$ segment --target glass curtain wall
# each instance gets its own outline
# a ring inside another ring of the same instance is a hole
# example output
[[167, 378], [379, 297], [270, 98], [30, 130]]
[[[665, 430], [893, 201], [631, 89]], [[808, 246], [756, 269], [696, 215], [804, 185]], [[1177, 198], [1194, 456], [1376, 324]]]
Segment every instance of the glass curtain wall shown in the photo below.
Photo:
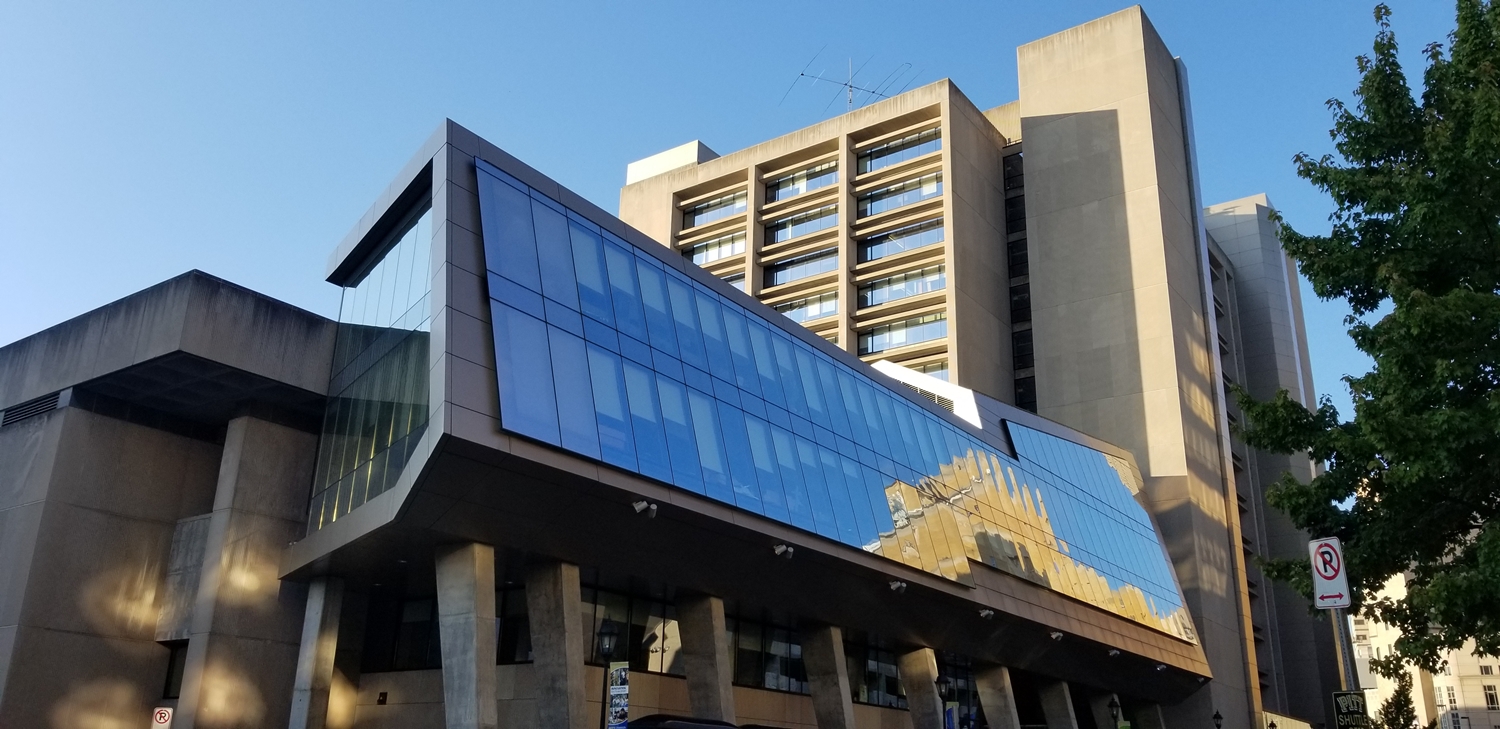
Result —
[[321, 529], [394, 485], [427, 425], [429, 397], [430, 267], [431, 236], [430, 209], [422, 209], [384, 249], [374, 254], [367, 270], [343, 290], [330, 383], [309, 514], [309, 530]]
[[1177, 585], [1148, 515], [1132, 496], [1137, 489], [1104, 454], [1039, 432], [1023, 440], [1010, 425], [1021, 459], [872, 378], [863, 367], [812, 346], [768, 307], [733, 301], [486, 163], [480, 162], [481, 205], [495, 339], [502, 428], [509, 432], [701, 495], [961, 583], [972, 585], [971, 562], [980, 562], [1188, 640], [1196, 640]]

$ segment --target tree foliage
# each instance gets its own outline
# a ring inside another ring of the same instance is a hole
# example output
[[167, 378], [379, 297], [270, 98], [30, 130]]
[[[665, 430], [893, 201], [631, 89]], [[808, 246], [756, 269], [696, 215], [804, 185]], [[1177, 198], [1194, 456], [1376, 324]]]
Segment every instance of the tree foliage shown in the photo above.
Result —
[[[1443, 650], [1459, 648], [1472, 638], [1481, 654], [1500, 654], [1500, 474], [1500, 237], [1500, 11], [1491, 0], [1457, 0], [1457, 26], [1447, 45], [1428, 45], [1422, 95], [1414, 97], [1398, 58], [1387, 6], [1377, 6], [1374, 52], [1357, 60], [1361, 74], [1353, 106], [1331, 100], [1336, 157], [1295, 156], [1298, 174], [1331, 197], [1335, 207], [1328, 235], [1304, 235], [1283, 224], [1280, 239], [1320, 298], [1346, 300], [1354, 313], [1346, 322], [1354, 344], [1374, 361], [1370, 373], [1344, 378], [1354, 399], [1353, 419], [1345, 422], [1326, 398], [1311, 412], [1282, 393], [1265, 403], [1237, 394], [1249, 422], [1243, 434], [1252, 446], [1284, 453], [1307, 452], [1327, 468], [1307, 484], [1286, 475], [1268, 491], [1268, 500], [1314, 536], [1342, 539], [1349, 572], [1364, 614], [1403, 631], [1395, 650], [1401, 658], [1434, 669]], [[1308, 587], [1307, 562], [1284, 560], [1265, 565], [1272, 576]], [[1389, 576], [1409, 574], [1405, 598], [1380, 598], [1376, 595]]]
[[1410, 672], [1399, 669], [1392, 678], [1396, 684], [1396, 689], [1381, 706], [1374, 718], [1373, 729], [1413, 729], [1417, 726], [1418, 718], [1412, 694], [1413, 683]]

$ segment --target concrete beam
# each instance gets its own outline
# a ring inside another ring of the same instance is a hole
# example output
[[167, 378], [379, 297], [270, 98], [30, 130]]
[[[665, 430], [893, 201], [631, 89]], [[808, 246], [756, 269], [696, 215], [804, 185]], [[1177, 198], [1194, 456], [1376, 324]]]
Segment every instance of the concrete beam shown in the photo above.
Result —
[[693, 717], [736, 723], [733, 689], [733, 666], [722, 598], [705, 595], [679, 595], [677, 602], [678, 621], [682, 645], [682, 657], [688, 685], [689, 702]]
[[289, 729], [325, 729], [327, 725], [329, 694], [333, 681], [335, 657], [337, 651], [343, 598], [343, 581], [338, 578], [325, 577], [316, 579], [309, 585], [300, 649], [294, 681]]
[[818, 729], [855, 729], [854, 711], [841, 630], [835, 626], [803, 626], [800, 631], [804, 664], [807, 674]]
[[1039, 686], [1039, 693], [1047, 728], [1052, 729], [1079, 729], [1071, 698], [1070, 688], [1065, 681], [1043, 681]]
[[1013, 687], [1007, 666], [993, 666], [975, 669], [975, 681], [982, 710], [991, 729], [1020, 729], [1020, 724]]
[[589, 637], [584, 631], [581, 612], [581, 593], [578, 566], [561, 562], [549, 562], [529, 566], [524, 576], [533, 656], [533, 672], [536, 689], [538, 729], [590, 729], [586, 713], [585, 660]]
[[498, 724], [496, 672], [496, 644], [495, 571], [493, 546], [475, 543], [441, 547], [436, 554], [436, 572], [439, 634], [441, 649], [445, 723], [446, 729], [496, 729]]
[[913, 729], [944, 729], [943, 707], [944, 703], [939, 693], [937, 684], [938, 674], [934, 650], [930, 648], [920, 648], [901, 654], [898, 658], [898, 670], [907, 701]]

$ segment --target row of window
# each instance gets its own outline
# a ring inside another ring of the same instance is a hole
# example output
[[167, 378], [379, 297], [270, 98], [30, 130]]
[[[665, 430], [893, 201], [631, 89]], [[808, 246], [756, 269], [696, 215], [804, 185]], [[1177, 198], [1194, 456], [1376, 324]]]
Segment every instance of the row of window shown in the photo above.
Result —
[[[1008, 275], [1011, 281], [1010, 292], [1011, 323], [1014, 327], [1031, 322], [1032, 316], [1029, 281], [1025, 277], [1029, 276], [1029, 253], [1026, 237], [1007, 241]], [[1029, 326], [1023, 329], [1013, 329], [1011, 339], [1014, 372], [1020, 373], [1035, 366], [1033, 331]], [[1025, 195], [1018, 195], [1005, 199], [1006, 235], [1025, 233]], [[1034, 412], [1037, 408], [1035, 376], [1028, 374], [1016, 377], [1014, 384], [1015, 403], [1020, 408]], [[1024, 188], [1024, 162], [1021, 153], [1004, 157], [1003, 164], [1006, 191]]]
[[913, 134], [872, 147], [860, 153], [857, 160], [858, 173], [865, 173], [885, 168], [942, 149], [941, 131], [935, 128]]
[[796, 322], [801, 323], [837, 315], [837, 292], [830, 292], [823, 294], [799, 299], [774, 306], [775, 310]]
[[767, 245], [778, 243], [819, 231], [835, 227], [838, 223], [837, 205], [828, 205], [813, 210], [789, 216], [772, 221], [765, 226], [765, 241]]
[[934, 173], [917, 178], [899, 182], [862, 194], [857, 201], [857, 217], [862, 218], [878, 214], [940, 196], [943, 191], [943, 179], [941, 173]]
[[[584, 586], [581, 590], [581, 622], [587, 634], [586, 662], [595, 665], [628, 661], [631, 671], [682, 677], [686, 674], [676, 608], [670, 601]], [[433, 669], [442, 667], [435, 597], [401, 600], [378, 595], [372, 600], [364, 643], [362, 671], [367, 673]], [[798, 631], [753, 616], [737, 615], [731, 607], [726, 616], [726, 631], [731, 653], [734, 685], [804, 694], [810, 693]], [[860, 640], [853, 633], [843, 644], [852, 700], [858, 703], [906, 709], [895, 653], [881, 640]], [[497, 665], [522, 664], [534, 661], [524, 587], [496, 591]], [[944, 674], [958, 683], [972, 680], [966, 661], [944, 660]], [[169, 661], [168, 698], [175, 698], [181, 678], [181, 660]], [[604, 653], [598, 637], [607, 621], [618, 635], [609, 654]]]
[[860, 332], [858, 342], [858, 354], [863, 355], [874, 354], [888, 350], [943, 338], [947, 336], [947, 325], [946, 312], [936, 312], [874, 327], [868, 330]]
[[836, 183], [838, 178], [836, 161], [829, 161], [814, 166], [767, 180], [765, 184], [766, 202], [770, 203], [790, 198], [799, 194], [829, 186]]
[[838, 253], [836, 248], [827, 248], [784, 260], [764, 269], [764, 286], [769, 287], [778, 286], [836, 270], [838, 266]]
[[743, 253], [745, 249], [746, 237], [743, 230], [714, 238], [692, 246], [683, 251], [684, 256], [701, 266], [725, 258]]
[[944, 289], [946, 285], [946, 274], [944, 265], [936, 265], [875, 280], [859, 289], [859, 307], [874, 306], [914, 296]]
[[709, 223], [744, 212], [747, 208], [748, 195], [742, 191], [712, 199], [695, 205], [683, 211], [683, 218], [682, 227], [686, 229]]

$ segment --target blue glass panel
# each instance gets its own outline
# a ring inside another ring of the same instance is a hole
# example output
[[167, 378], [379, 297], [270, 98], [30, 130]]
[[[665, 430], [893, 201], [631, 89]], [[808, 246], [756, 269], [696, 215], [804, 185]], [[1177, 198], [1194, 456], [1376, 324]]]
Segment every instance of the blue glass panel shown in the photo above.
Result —
[[598, 234], [584, 226], [570, 220], [570, 236], [572, 243], [573, 260], [582, 313], [611, 326], [614, 322], [610, 286], [603, 256], [603, 243]]
[[873, 442], [864, 416], [862, 404], [852, 376], [845, 372], [837, 372], [838, 385], [845, 411], [849, 418], [850, 432], [850, 438], [856, 442], [863, 443], [869, 443]]
[[833, 366], [820, 358], [817, 362], [818, 379], [821, 385], [825, 403], [831, 423], [831, 428], [834, 433], [848, 436], [851, 432], [848, 416], [845, 410], [843, 398], [840, 392]]
[[713, 380], [708, 374], [697, 368], [689, 365], [683, 366], [684, 379], [690, 387], [694, 388], [706, 394], [711, 394], [714, 388], [713, 384]]
[[783, 336], [774, 336], [772, 344], [776, 355], [776, 362], [779, 375], [779, 381], [785, 393], [787, 408], [791, 413], [804, 418], [810, 417], [798, 367], [799, 363], [795, 359], [793, 344]]
[[785, 399], [780, 385], [776, 362], [776, 357], [772, 343], [772, 335], [764, 326], [751, 320], [749, 324], [749, 331], [756, 369], [760, 381], [762, 397], [771, 405], [784, 407]]
[[492, 304], [491, 309], [496, 346], [497, 373], [501, 405], [501, 420], [507, 429], [555, 445], [560, 445], [558, 418], [556, 410], [551, 363], [533, 354], [549, 350], [546, 326], [542, 321], [505, 305]]
[[506, 184], [492, 184], [493, 177], [481, 171], [481, 212], [485, 254], [488, 268], [517, 283], [538, 292], [541, 288], [530, 202], [527, 195]]
[[583, 319], [585, 340], [603, 347], [613, 352], [619, 353], [619, 335], [616, 330], [589, 317]]
[[556, 393], [562, 447], [596, 459], [600, 458], [599, 440], [592, 396], [592, 388], [583, 339], [553, 327], [548, 327], [548, 335], [551, 346], [552, 367]]
[[634, 439], [624, 385], [621, 360], [618, 356], [591, 344], [588, 348], [588, 360], [600, 447], [603, 460], [614, 465], [631, 470], [637, 470], [638, 466]]
[[870, 495], [865, 487], [862, 471], [856, 461], [848, 457], [842, 457], [840, 462], [848, 488], [861, 548], [866, 548], [873, 542], [878, 542], [878, 533], [871, 509]]
[[712, 398], [689, 388], [687, 393], [698, 457], [702, 470], [707, 495], [726, 503], [735, 504], [723, 447], [715, 404]]
[[612, 296], [613, 309], [616, 316], [616, 324], [621, 332], [643, 342], [648, 340], [645, 317], [640, 298], [633, 255], [613, 244], [605, 244], [604, 253]]
[[657, 377], [656, 382], [658, 389], [672, 467], [674, 484], [700, 494], [706, 493], [698, 455], [698, 449], [687, 401], [687, 389], [681, 384], [666, 377]]
[[857, 385], [859, 397], [862, 405], [861, 409], [865, 418], [866, 431], [870, 434], [869, 445], [877, 454], [891, 454], [893, 450], [888, 443], [884, 430], [883, 420], [877, 404], [876, 395], [869, 385], [861, 381]]
[[[862, 466], [862, 480], [865, 485], [865, 491], [871, 505], [871, 511], [875, 521], [877, 532], [883, 534], [888, 534], [894, 531], [895, 527], [893, 519], [885, 499], [885, 487], [890, 484], [891, 479], [884, 476], [878, 471], [867, 466]], [[900, 555], [886, 555], [898, 560]]]
[[794, 437], [787, 429], [777, 427], [772, 429], [772, 441], [775, 451], [776, 463], [786, 497], [790, 521], [795, 526], [810, 531], [816, 531], [812, 510], [812, 506], [800, 467]]
[[730, 382], [734, 382], [734, 367], [732, 358], [724, 332], [720, 306], [715, 296], [696, 291], [696, 301], [711, 374]]
[[666, 280], [671, 311], [676, 327], [677, 338], [680, 349], [680, 355], [685, 364], [692, 365], [705, 370], [709, 369], [708, 361], [704, 353], [693, 294], [691, 286], [669, 275]]
[[583, 336], [582, 316], [576, 311], [564, 306], [549, 298], [544, 300], [544, 307], [548, 323], [561, 328], [576, 336]]
[[796, 373], [800, 380], [801, 387], [804, 393], [808, 416], [814, 423], [825, 428], [831, 427], [831, 422], [825, 405], [821, 387], [819, 381], [817, 369], [811, 354], [800, 346], [795, 348], [796, 362]]
[[800, 469], [807, 490], [816, 532], [835, 541], [839, 539], [839, 531], [827, 485], [827, 479], [819, 462], [817, 446], [805, 439], [798, 437], [795, 441]]
[[639, 277], [641, 298], [644, 308], [649, 334], [650, 344], [655, 348], [676, 357], [679, 351], [676, 341], [675, 326], [668, 301], [664, 272], [641, 260], [637, 260], [637, 269]]
[[669, 483], [674, 481], [655, 383], [655, 378], [647, 368], [626, 360], [623, 364], [623, 372], [639, 466], [643, 475]]
[[747, 415], [745, 420], [750, 449], [757, 477], [765, 515], [780, 522], [789, 523], [790, 514], [782, 484], [771, 434], [771, 427], [762, 419]]
[[759, 376], [756, 370], [745, 318], [731, 307], [722, 307], [726, 335], [734, 364], [734, 375], [736, 383], [743, 389], [760, 397]]
[[571, 241], [565, 216], [534, 198], [532, 207], [543, 294], [550, 299], [561, 303], [572, 309], [578, 309], [577, 284], [574, 271]]
[[543, 302], [541, 295], [493, 272], [488, 272], [487, 277], [491, 297], [540, 319], [545, 316]]
[[838, 529], [838, 539], [847, 544], [858, 546], [860, 542], [859, 530], [855, 518], [846, 481], [840, 466], [838, 453], [828, 448], [819, 446], [818, 455], [824, 477], [824, 484], [829, 496]]
[[742, 508], [758, 513], [764, 513], [755, 470], [755, 462], [747, 435], [744, 414], [738, 409], [721, 401], [718, 408], [734, 494], [734, 503]]

